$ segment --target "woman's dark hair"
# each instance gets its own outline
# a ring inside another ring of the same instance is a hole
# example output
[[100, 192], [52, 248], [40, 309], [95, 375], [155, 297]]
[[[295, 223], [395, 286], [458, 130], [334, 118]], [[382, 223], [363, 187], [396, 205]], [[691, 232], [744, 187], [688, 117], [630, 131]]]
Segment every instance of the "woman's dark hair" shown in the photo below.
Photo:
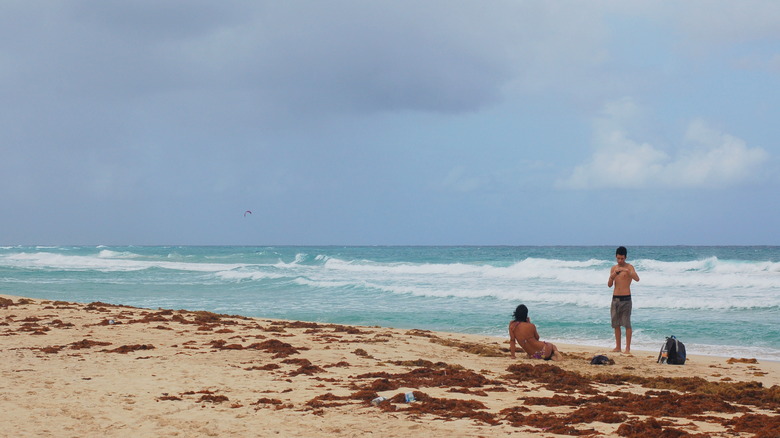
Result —
[[528, 308], [523, 304], [522, 304], [518, 306], [517, 307], [514, 313], [514, 320], [520, 322], [526, 322], [528, 318]]

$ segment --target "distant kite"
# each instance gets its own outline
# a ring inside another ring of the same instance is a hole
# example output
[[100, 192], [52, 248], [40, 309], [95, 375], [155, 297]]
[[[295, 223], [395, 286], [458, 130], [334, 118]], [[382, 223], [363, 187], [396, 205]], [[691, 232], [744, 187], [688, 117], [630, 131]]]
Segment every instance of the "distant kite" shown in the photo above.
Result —
[[248, 210], [244, 212], [244, 216], [245, 218], [247, 214], [252, 214], [252, 212]]

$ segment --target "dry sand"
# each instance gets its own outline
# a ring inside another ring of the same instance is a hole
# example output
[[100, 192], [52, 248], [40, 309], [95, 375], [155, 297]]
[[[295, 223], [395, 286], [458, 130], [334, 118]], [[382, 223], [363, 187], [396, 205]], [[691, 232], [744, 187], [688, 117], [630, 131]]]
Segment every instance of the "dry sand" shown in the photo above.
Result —
[[[584, 346], [559, 345], [567, 360], [555, 363], [508, 356], [508, 342], [495, 338], [425, 331], [285, 321], [176, 310], [151, 310], [101, 303], [56, 302], [0, 295], [1, 436], [109, 437], [122, 436], [362, 436], [403, 437], [417, 436], [480, 437], [509, 436], [667, 436], [780, 437], [780, 363], [693, 355], [685, 366], [655, 364], [657, 352], [634, 352], [631, 357]], [[595, 354], [607, 354], [616, 364], [597, 366], [588, 364]], [[410, 391], [418, 401], [406, 403], [403, 396]], [[375, 406], [370, 402], [379, 395], [389, 399]]]

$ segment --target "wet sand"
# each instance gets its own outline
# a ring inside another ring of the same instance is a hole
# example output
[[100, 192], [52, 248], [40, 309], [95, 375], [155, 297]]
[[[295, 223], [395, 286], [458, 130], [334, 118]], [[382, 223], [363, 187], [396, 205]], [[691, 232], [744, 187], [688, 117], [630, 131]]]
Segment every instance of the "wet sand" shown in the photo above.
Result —
[[[510, 359], [507, 341], [496, 338], [426, 331], [275, 320], [181, 310], [143, 309], [112, 304], [59, 302], [0, 295], [0, 358], [3, 386], [0, 402], [6, 436], [106, 437], [139, 436], [379, 436], [386, 437], [433, 436], [621, 436], [632, 437], [665, 436], [780, 437], [780, 363], [744, 358], [727, 358], [692, 355], [685, 366], [656, 364], [657, 352], [634, 351], [630, 356], [586, 346], [558, 345], [567, 358], [559, 363], [524, 358]], [[607, 354], [615, 365], [589, 365], [595, 354]], [[405, 402], [409, 392], [416, 401]], [[371, 404], [379, 396], [387, 400]]]

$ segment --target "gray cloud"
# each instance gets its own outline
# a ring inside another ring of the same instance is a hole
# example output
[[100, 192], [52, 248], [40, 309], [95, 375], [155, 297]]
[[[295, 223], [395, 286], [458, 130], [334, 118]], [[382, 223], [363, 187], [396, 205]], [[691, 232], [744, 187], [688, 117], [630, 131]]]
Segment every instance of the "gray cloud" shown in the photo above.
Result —
[[[27, 10], [18, 4], [4, 7], [7, 23], [0, 47], [5, 56], [16, 61], [4, 78], [27, 87], [16, 91], [17, 99], [32, 103], [46, 97], [118, 105], [160, 97], [191, 106], [188, 96], [204, 97], [203, 107], [219, 103], [254, 112], [257, 120], [282, 115], [299, 118], [308, 113], [397, 111], [406, 110], [446, 112], [472, 111], [499, 101], [507, 88], [551, 86], [550, 71], [570, 72], [572, 62], [594, 64], [603, 56], [589, 46], [601, 39], [598, 20], [586, 13], [553, 6], [546, 7], [520, 2], [499, 2], [488, 8], [476, 2], [365, 2], [343, 1], [321, 2], [292, 1], [244, 2], [217, 5], [210, 2], [119, 2], [84, 1], [60, 3], [40, 12], [33, 4]], [[567, 22], [553, 31], [554, 23]], [[567, 65], [568, 69], [549, 68]]]
[[[0, 5], [0, 59], [4, 60], [0, 85], [5, 100], [0, 126], [6, 134], [7, 147], [17, 150], [6, 155], [5, 170], [27, 169], [24, 194], [60, 190], [89, 193], [128, 192], [167, 181], [166, 173], [176, 173], [193, 182], [193, 189], [207, 183], [193, 175], [208, 175], [204, 168], [218, 171], [216, 186], [224, 183], [232, 159], [236, 174], [250, 161], [270, 165], [269, 151], [285, 145], [283, 130], [305, 130], [313, 133], [292, 148], [310, 148], [322, 119], [398, 112], [469, 113], [497, 103], [514, 90], [558, 88], [549, 71], [572, 71], [554, 66], [567, 63], [570, 56], [589, 58], [593, 21], [582, 20], [583, 14], [558, 7], [505, 1], [488, 8], [477, 2], [433, 2], [275, 1], [220, 4], [202, 1], [171, 1], [106, 2], [93, 0], [58, 3], [13, 2]], [[293, 151], [271, 153], [277, 169]], [[574, 24], [554, 31], [551, 22], [571, 18]], [[190, 163], [191, 155], [204, 158]]]

